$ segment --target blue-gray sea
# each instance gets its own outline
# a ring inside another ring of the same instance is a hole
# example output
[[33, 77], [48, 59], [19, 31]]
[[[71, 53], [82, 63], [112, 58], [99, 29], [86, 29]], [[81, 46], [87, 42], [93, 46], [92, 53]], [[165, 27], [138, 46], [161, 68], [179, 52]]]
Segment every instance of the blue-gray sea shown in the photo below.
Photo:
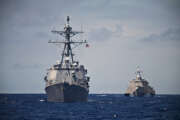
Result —
[[88, 98], [88, 102], [80, 103], [54, 103], [46, 101], [47, 97], [45, 94], [0, 94], [0, 120], [180, 120], [180, 95], [157, 95], [153, 97], [126, 97], [121, 94], [90, 94]]

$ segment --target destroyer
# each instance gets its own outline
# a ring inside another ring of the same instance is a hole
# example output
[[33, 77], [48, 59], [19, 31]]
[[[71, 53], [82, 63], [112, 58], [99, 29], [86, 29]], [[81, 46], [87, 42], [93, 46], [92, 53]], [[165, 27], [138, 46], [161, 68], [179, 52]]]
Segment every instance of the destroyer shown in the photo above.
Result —
[[127, 89], [126, 94], [125, 92], [125, 96], [130, 96], [128, 95], [134, 96], [138, 96], [151, 95], [151, 96], [155, 95], [155, 90], [150, 86], [149, 85], [148, 81], [144, 79], [143, 79], [141, 74], [142, 72], [139, 68], [139, 66], [136, 72], [135, 71], [136, 77], [136, 79], [131, 80], [128, 88]]
[[72, 45], [77, 46], [81, 44], [86, 43], [86, 46], [88, 46], [86, 40], [80, 41], [73, 41], [71, 38], [77, 34], [82, 33], [84, 32], [79, 31], [73, 31], [71, 26], [69, 24], [70, 19], [68, 15], [67, 18], [67, 22], [65, 26], [63, 31], [52, 30], [51, 32], [62, 36], [66, 39], [63, 41], [57, 41], [59, 40], [53, 41], [51, 40], [47, 43], [55, 43], [55, 44], [59, 43], [63, 44], [64, 47], [62, 53], [61, 60], [56, 62], [55, 66], [54, 64], [49, 70], [48, 68], [47, 74], [44, 79], [46, 83], [45, 91], [46, 91], [48, 101], [57, 102], [83, 102], [87, 101], [87, 99], [89, 91], [89, 85], [88, 83], [90, 78], [87, 75], [87, 70], [83, 65], [79, 65], [79, 61], [74, 61], [72, 49]]

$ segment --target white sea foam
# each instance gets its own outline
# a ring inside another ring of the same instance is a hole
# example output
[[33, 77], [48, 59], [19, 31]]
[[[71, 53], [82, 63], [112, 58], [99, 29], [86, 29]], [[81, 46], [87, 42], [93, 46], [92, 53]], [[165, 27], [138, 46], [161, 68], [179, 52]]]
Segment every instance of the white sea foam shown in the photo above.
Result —
[[43, 102], [45, 100], [41, 99], [39, 101]]

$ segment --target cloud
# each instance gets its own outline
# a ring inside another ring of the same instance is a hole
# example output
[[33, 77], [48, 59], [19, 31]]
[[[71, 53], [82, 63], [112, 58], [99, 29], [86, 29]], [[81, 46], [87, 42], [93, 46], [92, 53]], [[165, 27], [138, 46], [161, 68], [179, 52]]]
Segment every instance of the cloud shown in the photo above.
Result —
[[89, 35], [89, 40], [100, 41], [104, 41], [110, 39], [113, 33], [113, 32], [104, 27], [97, 29], [91, 31]]
[[142, 39], [141, 40], [141, 41], [148, 42], [155, 42], [160, 41], [158, 42], [171, 41], [180, 41], [180, 28], [170, 28], [165, 31], [159, 34], [153, 33], [155, 34], [150, 34], [149, 36], [145, 37]]
[[43, 65], [41, 64], [24, 64], [20, 63], [16, 63], [12, 65], [12, 69], [20, 70], [29, 69], [33, 69], [42, 68]]
[[112, 38], [113, 37], [119, 36], [122, 35], [123, 31], [123, 27], [120, 25], [115, 25], [115, 30], [104, 27], [102, 27], [94, 29], [91, 30], [88, 36], [89, 36], [89, 40], [92, 41], [90, 40], [97, 41], [106, 41]]
[[171, 28], [169, 29], [161, 34], [160, 34], [159, 38], [162, 40], [167, 40], [180, 41], [180, 28], [173, 29]]

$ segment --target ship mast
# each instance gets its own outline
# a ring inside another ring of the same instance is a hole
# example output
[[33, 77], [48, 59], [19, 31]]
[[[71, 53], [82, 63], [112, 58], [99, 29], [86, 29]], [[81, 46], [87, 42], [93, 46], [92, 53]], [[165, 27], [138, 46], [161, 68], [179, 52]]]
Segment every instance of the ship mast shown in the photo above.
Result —
[[53, 33], [58, 34], [64, 37], [66, 39], [63, 41], [56, 41], [58, 40], [54, 41], [51, 40], [47, 43], [60, 43], [64, 44], [64, 46], [61, 59], [61, 64], [59, 65], [62, 65], [64, 58], [65, 57], [70, 57], [73, 64], [74, 60], [73, 57], [74, 53], [73, 55], [71, 44], [80, 44], [87, 43], [86, 40], [78, 41], [74, 42], [76, 41], [71, 40], [71, 37], [75, 36], [77, 34], [84, 33], [81, 31], [72, 31], [72, 28], [69, 23], [70, 19], [68, 15], [67, 17], [67, 22], [64, 28], [64, 31], [60, 31], [54, 30], [50, 31]]
[[136, 73], [135, 71], [137, 81], [138, 80], [142, 80], [142, 75], [140, 74], [144, 72], [142, 71], [141, 71], [139, 66], [138, 65], [137, 69]]

